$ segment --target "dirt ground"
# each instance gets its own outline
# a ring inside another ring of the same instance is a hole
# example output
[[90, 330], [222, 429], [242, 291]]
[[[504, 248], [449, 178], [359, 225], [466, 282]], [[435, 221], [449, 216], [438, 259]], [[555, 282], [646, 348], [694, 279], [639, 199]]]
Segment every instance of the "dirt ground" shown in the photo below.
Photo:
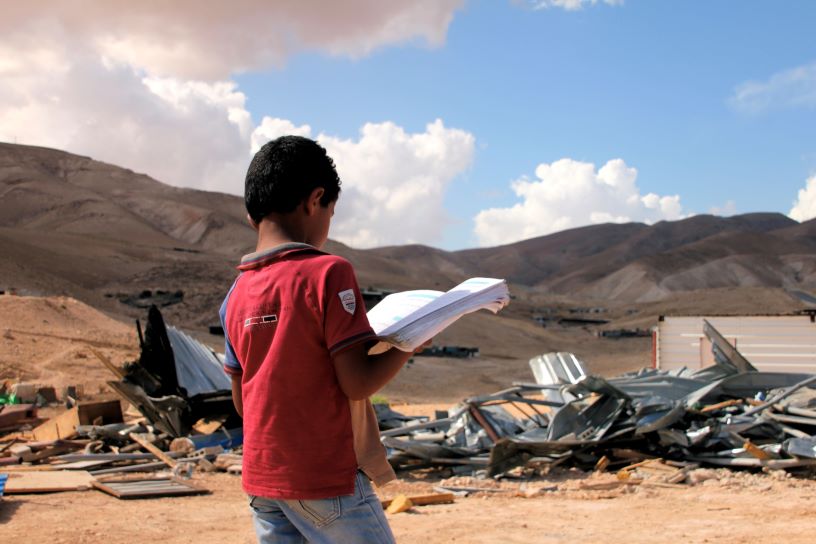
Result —
[[[530, 482], [481, 480], [461, 477], [443, 481], [442, 476], [410, 477], [377, 490], [384, 499], [400, 494], [417, 495], [432, 493], [435, 485], [443, 484], [490, 489], [448, 504], [421, 507], [388, 517], [399, 542], [445, 542], [488, 543], [624, 542], [628, 543], [683, 542], [742, 543], [762, 540], [796, 543], [813, 542], [816, 529], [816, 480], [787, 478], [784, 473], [766, 474], [734, 473], [721, 470], [717, 478], [682, 488], [631, 486], [604, 491], [586, 490], [585, 483], [608, 477], [563, 471]], [[211, 491], [207, 496], [122, 501], [98, 491], [27, 495], [8, 495], [0, 500], [0, 532], [5, 542], [46, 542], [55, 544], [159, 542], [163, 544], [254, 543], [251, 519], [239, 477], [221, 473], [196, 473], [191, 481]], [[116, 320], [70, 298], [2, 297], [0, 304], [0, 378], [30, 381], [57, 386], [83, 384], [88, 397], [112, 396], [105, 383], [112, 375], [89, 350], [91, 346], [118, 364], [137, 357], [134, 326]], [[523, 351], [543, 340], [561, 342], [527, 326], [508, 331], [519, 353], [513, 359], [501, 359], [489, 348], [481, 358], [466, 360], [420, 358], [383, 392], [396, 410], [411, 415], [432, 415], [435, 409], [447, 409], [469, 395], [501, 390], [515, 380], [530, 380]], [[614, 345], [603, 368], [609, 372], [618, 362], [645, 350], [647, 341]], [[476, 316], [449, 334], [457, 341], [490, 322], [490, 316]], [[570, 342], [581, 342], [577, 332]]]
[[[760, 541], [812, 544], [816, 527], [816, 482], [786, 479], [773, 475], [751, 475], [745, 474], [682, 489], [640, 488], [602, 492], [580, 490], [580, 481], [505, 483], [501, 491], [457, 499], [451, 504], [416, 507], [409, 512], [387, 515], [398, 542], [449, 543], [530, 543], [603, 542], [654, 543], [673, 542], [737, 544]], [[247, 502], [241, 490], [239, 477], [220, 473], [196, 475], [192, 481], [213, 491], [206, 496], [122, 501], [97, 491], [8, 496], [0, 500], [0, 528], [5, 542], [47, 542], [55, 544], [160, 542], [167, 544], [251, 543], [255, 541]], [[378, 491], [385, 499], [403, 493], [410, 495], [431, 492], [432, 482], [393, 482]], [[492, 485], [496, 482], [470, 482], [474, 485]], [[525, 499], [525, 491], [537, 495]]]

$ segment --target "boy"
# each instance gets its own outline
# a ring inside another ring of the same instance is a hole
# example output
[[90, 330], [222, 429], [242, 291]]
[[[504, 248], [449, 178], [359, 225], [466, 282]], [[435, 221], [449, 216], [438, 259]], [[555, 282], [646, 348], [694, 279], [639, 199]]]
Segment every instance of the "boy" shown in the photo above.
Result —
[[392, 349], [381, 355], [368, 357], [367, 350], [376, 337], [367, 320], [364, 304], [350, 262], [319, 250], [326, 241], [341, 185], [332, 160], [318, 143], [303, 137], [285, 136], [268, 143], [257, 152], [248, 169], [245, 187], [245, 201], [250, 223], [258, 234], [257, 251], [241, 259], [240, 272], [219, 311], [227, 340], [225, 370], [231, 375], [234, 404], [244, 419], [243, 488], [248, 493], [259, 542], [394, 542], [393, 536], [369, 478], [379, 486], [395, 478], [381, 445], [375, 415], [367, 398], [392, 379], [412, 354]]

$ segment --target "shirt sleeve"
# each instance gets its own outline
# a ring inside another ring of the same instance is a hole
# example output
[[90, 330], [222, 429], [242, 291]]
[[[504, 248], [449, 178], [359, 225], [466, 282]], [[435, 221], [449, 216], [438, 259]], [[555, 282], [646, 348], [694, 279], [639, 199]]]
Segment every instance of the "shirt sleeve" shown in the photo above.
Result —
[[242, 367], [236, 356], [229, 337], [228, 327], [226, 321], [227, 307], [229, 298], [237, 282], [236, 279], [226, 296], [219, 310], [219, 315], [222, 327], [225, 337], [225, 358], [224, 369], [227, 374], [234, 375], [241, 375], [243, 371]]
[[323, 296], [324, 333], [327, 347], [332, 356], [358, 343], [374, 340], [376, 336], [368, 321], [362, 296], [354, 274], [353, 268], [349, 262], [344, 260], [339, 260], [328, 270], [325, 280]]

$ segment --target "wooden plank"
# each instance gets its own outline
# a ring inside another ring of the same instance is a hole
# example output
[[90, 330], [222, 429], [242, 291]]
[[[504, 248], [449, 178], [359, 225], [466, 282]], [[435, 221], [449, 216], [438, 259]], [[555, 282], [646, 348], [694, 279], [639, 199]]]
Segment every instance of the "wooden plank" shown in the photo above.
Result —
[[125, 371], [118, 367], [108, 358], [100, 352], [91, 346], [86, 346], [93, 354], [95, 356], [112, 372], [120, 379], [125, 378]]
[[160, 478], [162, 479], [128, 480], [107, 480], [103, 482], [96, 481], [92, 484], [97, 489], [121, 499], [130, 499], [207, 494], [208, 490], [201, 488], [175, 478]]
[[193, 429], [197, 432], [203, 435], [207, 435], [212, 434], [221, 428], [224, 423], [227, 419], [227, 415], [222, 417], [211, 419], [200, 419], [193, 425]]
[[[407, 497], [413, 505], [418, 506], [453, 503], [455, 498], [454, 493], [439, 493], [435, 494], [415, 496]], [[383, 508], [388, 508], [394, 499], [390, 499], [381, 501]]]
[[95, 478], [86, 471], [48, 471], [44, 472], [11, 472], [5, 486], [5, 494], [21, 494], [68, 491], [86, 490], [91, 488]]
[[51, 419], [34, 429], [33, 434], [36, 441], [53, 441], [72, 438], [76, 435], [76, 426], [81, 425], [90, 425], [101, 419], [101, 424], [121, 423], [123, 420], [119, 401], [101, 401], [103, 402], [82, 403]]
[[76, 428], [79, 424], [79, 414], [78, 407], [73, 407], [62, 414], [47, 421], [33, 430], [34, 438], [39, 441], [55, 441], [61, 439], [68, 439], [73, 438], [76, 434]]
[[1, 407], [0, 416], [0, 428], [10, 428], [22, 423], [25, 420], [36, 418], [37, 412], [36, 406], [32, 404], [21, 404], [17, 405], [6, 405]]
[[164, 452], [146, 439], [138, 433], [132, 433], [128, 436], [149, 452], [153, 454], [170, 467], [174, 469], [177, 464], [175, 461]]
[[771, 455], [754, 444], [750, 441], [745, 441], [743, 447], [749, 454], [758, 459], [764, 460], [768, 460], [772, 458]]
[[703, 407], [699, 412], [706, 413], [716, 411], [725, 408], [746, 403], [741, 399], [732, 399], [721, 402]]
[[386, 509], [386, 513], [390, 514], [394, 514], [404, 512], [412, 508], [414, 503], [405, 495], [399, 495], [394, 498]]

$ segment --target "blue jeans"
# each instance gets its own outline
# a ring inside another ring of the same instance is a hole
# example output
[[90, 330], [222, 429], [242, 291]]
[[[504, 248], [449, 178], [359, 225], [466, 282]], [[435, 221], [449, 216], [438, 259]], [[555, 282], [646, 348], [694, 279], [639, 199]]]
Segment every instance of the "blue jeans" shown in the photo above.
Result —
[[354, 494], [314, 500], [292, 500], [272, 499], [250, 495], [250, 503], [256, 533], [260, 544], [285, 543], [340, 543], [344, 544], [363, 543], [384, 543], [391, 544], [395, 542], [379, 499], [374, 492], [366, 475], [357, 471]]

